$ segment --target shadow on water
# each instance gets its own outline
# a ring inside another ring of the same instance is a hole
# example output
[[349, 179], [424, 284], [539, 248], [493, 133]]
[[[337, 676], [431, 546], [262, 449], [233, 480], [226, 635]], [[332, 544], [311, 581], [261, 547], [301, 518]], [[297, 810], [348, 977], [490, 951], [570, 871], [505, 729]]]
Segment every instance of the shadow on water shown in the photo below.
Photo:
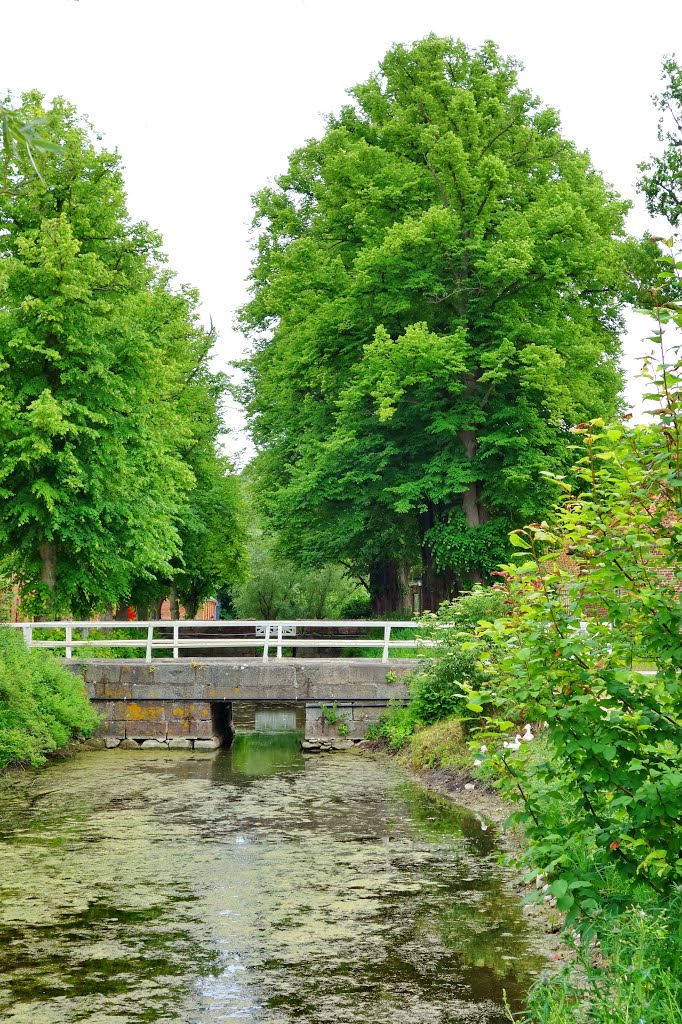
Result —
[[231, 748], [214, 753], [125, 751], [89, 753], [28, 779], [26, 788], [0, 797], [0, 1015], [7, 1024], [128, 1024], [157, 1021], [208, 1024], [231, 1021], [378, 1024], [503, 1024], [503, 991], [517, 1009], [533, 975], [545, 965], [494, 859], [495, 835], [482, 819], [411, 783], [395, 764], [344, 754], [303, 758], [295, 735], [238, 735]]

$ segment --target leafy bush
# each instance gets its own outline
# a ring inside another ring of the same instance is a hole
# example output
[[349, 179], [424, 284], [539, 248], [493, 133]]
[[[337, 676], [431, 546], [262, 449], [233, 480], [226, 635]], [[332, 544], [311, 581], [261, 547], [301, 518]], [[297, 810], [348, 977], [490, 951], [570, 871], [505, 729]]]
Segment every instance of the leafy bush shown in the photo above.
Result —
[[428, 654], [418, 672], [409, 680], [409, 705], [405, 708], [398, 704], [390, 707], [372, 734], [386, 739], [392, 749], [399, 749], [408, 739], [418, 725], [426, 726], [456, 716], [466, 719], [469, 715], [466, 705], [476, 687], [482, 686], [488, 674], [480, 667], [475, 650], [469, 649], [479, 619], [497, 615], [504, 605], [504, 596], [495, 588], [476, 586], [472, 592], [452, 601], [443, 603], [437, 613], [427, 613], [421, 620], [420, 638], [434, 641], [437, 647], [425, 649]]
[[27, 649], [19, 632], [8, 628], [0, 628], [0, 769], [11, 763], [22, 763], [36, 766], [44, 762], [45, 755], [63, 746], [73, 737], [90, 735], [99, 723], [98, 717], [88, 702], [81, 679], [74, 676], [62, 666], [59, 660], [46, 651]]
[[341, 618], [348, 608], [359, 602], [364, 606], [365, 593], [358, 583], [350, 579], [343, 567], [327, 564], [315, 569], [303, 568], [278, 555], [267, 537], [258, 534], [249, 546], [249, 558], [247, 576], [232, 592], [232, 602], [236, 617], [262, 619], [293, 618], [332, 619]]
[[[521, 559], [503, 570], [508, 615], [482, 626], [480, 660], [491, 681], [483, 693], [468, 696], [494, 710], [481, 724], [479, 739], [495, 749], [493, 759], [504, 791], [521, 802], [520, 817], [530, 841], [527, 860], [549, 875], [559, 908], [591, 930], [605, 911], [618, 912], [629, 902], [632, 880], [642, 881], [660, 895], [682, 884], [682, 624], [682, 520], [679, 495], [682, 484], [682, 364], [676, 348], [667, 354], [663, 345], [664, 329], [673, 322], [682, 329], [682, 312], [671, 303], [662, 303], [653, 291], [660, 359], [644, 371], [659, 406], [652, 426], [606, 426], [599, 419], [575, 429], [586, 453], [574, 469], [580, 490], [573, 494], [562, 477], [555, 482], [568, 492], [552, 527], [535, 523], [511, 535]], [[529, 767], [528, 758], [503, 747], [500, 733], [521, 719], [546, 722], [548, 758]], [[668, 257], [659, 276], [664, 284], [682, 268]], [[655, 667], [653, 675], [632, 669], [633, 654]], [[552, 807], [559, 798], [564, 809], [559, 828]], [[579, 849], [591, 851], [587, 863], [576, 858]], [[604, 885], [615, 874], [618, 883]]]
[[410, 737], [417, 723], [411, 704], [406, 705], [390, 702], [387, 710], [381, 717], [378, 722], [370, 727], [367, 732], [367, 738], [376, 740], [381, 739], [385, 740], [391, 750], [396, 751], [400, 749]]

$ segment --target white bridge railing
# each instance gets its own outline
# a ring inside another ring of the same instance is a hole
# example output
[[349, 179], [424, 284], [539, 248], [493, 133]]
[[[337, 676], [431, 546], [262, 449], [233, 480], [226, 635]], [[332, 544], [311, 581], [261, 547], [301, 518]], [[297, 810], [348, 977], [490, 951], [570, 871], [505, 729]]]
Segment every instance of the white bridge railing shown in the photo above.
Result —
[[[433, 641], [418, 638], [391, 637], [394, 629], [416, 631], [421, 625], [412, 621], [337, 620], [226, 620], [204, 621], [195, 620], [117, 621], [60, 621], [6, 623], [22, 632], [28, 647], [64, 650], [68, 660], [80, 649], [87, 658], [87, 650], [115, 648], [132, 649], [144, 648], [146, 662], [151, 663], [154, 651], [172, 651], [172, 659], [178, 659], [182, 649], [200, 649], [262, 648], [262, 660], [267, 662], [273, 649], [277, 659], [283, 658], [283, 648], [335, 648], [380, 649], [383, 663], [388, 661], [392, 649], [422, 649], [433, 646]], [[139, 636], [101, 636], [108, 631], [137, 632]], [[382, 638], [371, 638], [366, 635], [367, 630], [382, 630]], [[324, 635], [313, 637], [299, 634], [299, 630], [318, 631]], [[59, 632], [59, 636], [46, 638], [39, 636], [46, 631]]]

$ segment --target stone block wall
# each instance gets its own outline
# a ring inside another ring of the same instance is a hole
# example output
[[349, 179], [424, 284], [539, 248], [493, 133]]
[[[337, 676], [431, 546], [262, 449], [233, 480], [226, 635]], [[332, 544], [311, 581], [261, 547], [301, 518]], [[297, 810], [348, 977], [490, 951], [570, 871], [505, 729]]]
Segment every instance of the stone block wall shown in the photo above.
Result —
[[[101, 731], [107, 745], [162, 746], [207, 749], [221, 745], [229, 730], [233, 708], [237, 731], [252, 731], [257, 708], [287, 704], [294, 707], [296, 727], [309, 739], [319, 738], [349, 745], [363, 738], [369, 725], [379, 717], [389, 701], [407, 698], [406, 676], [415, 669], [416, 662], [401, 659], [383, 665], [378, 659], [274, 660], [265, 663], [257, 659], [196, 661], [157, 659], [150, 666], [141, 660], [101, 659], [86, 661], [71, 659], [64, 666], [84, 676], [87, 692], [103, 720]], [[322, 709], [336, 704], [337, 720], [331, 724]]]

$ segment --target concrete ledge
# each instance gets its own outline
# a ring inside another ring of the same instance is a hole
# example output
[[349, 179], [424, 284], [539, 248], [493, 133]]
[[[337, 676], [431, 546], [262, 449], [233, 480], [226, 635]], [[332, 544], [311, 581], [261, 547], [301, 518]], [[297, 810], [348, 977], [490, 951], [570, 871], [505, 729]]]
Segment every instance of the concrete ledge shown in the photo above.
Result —
[[184, 659], [178, 661], [158, 658], [149, 665], [139, 659], [101, 659], [64, 661], [65, 668], [84, 676], [89, 695], [96, 700], [135, 700], [146, 699], [169, 700], [264, 700], [289, 701], [374, 699], [382, 701], [406, 698], [405, 678], [419, 666], [418, 660], [398, 659], [383, 663], [377, 659], [272, 659], [265, 663], [258, 659], [214, 659], [197, 662]]

